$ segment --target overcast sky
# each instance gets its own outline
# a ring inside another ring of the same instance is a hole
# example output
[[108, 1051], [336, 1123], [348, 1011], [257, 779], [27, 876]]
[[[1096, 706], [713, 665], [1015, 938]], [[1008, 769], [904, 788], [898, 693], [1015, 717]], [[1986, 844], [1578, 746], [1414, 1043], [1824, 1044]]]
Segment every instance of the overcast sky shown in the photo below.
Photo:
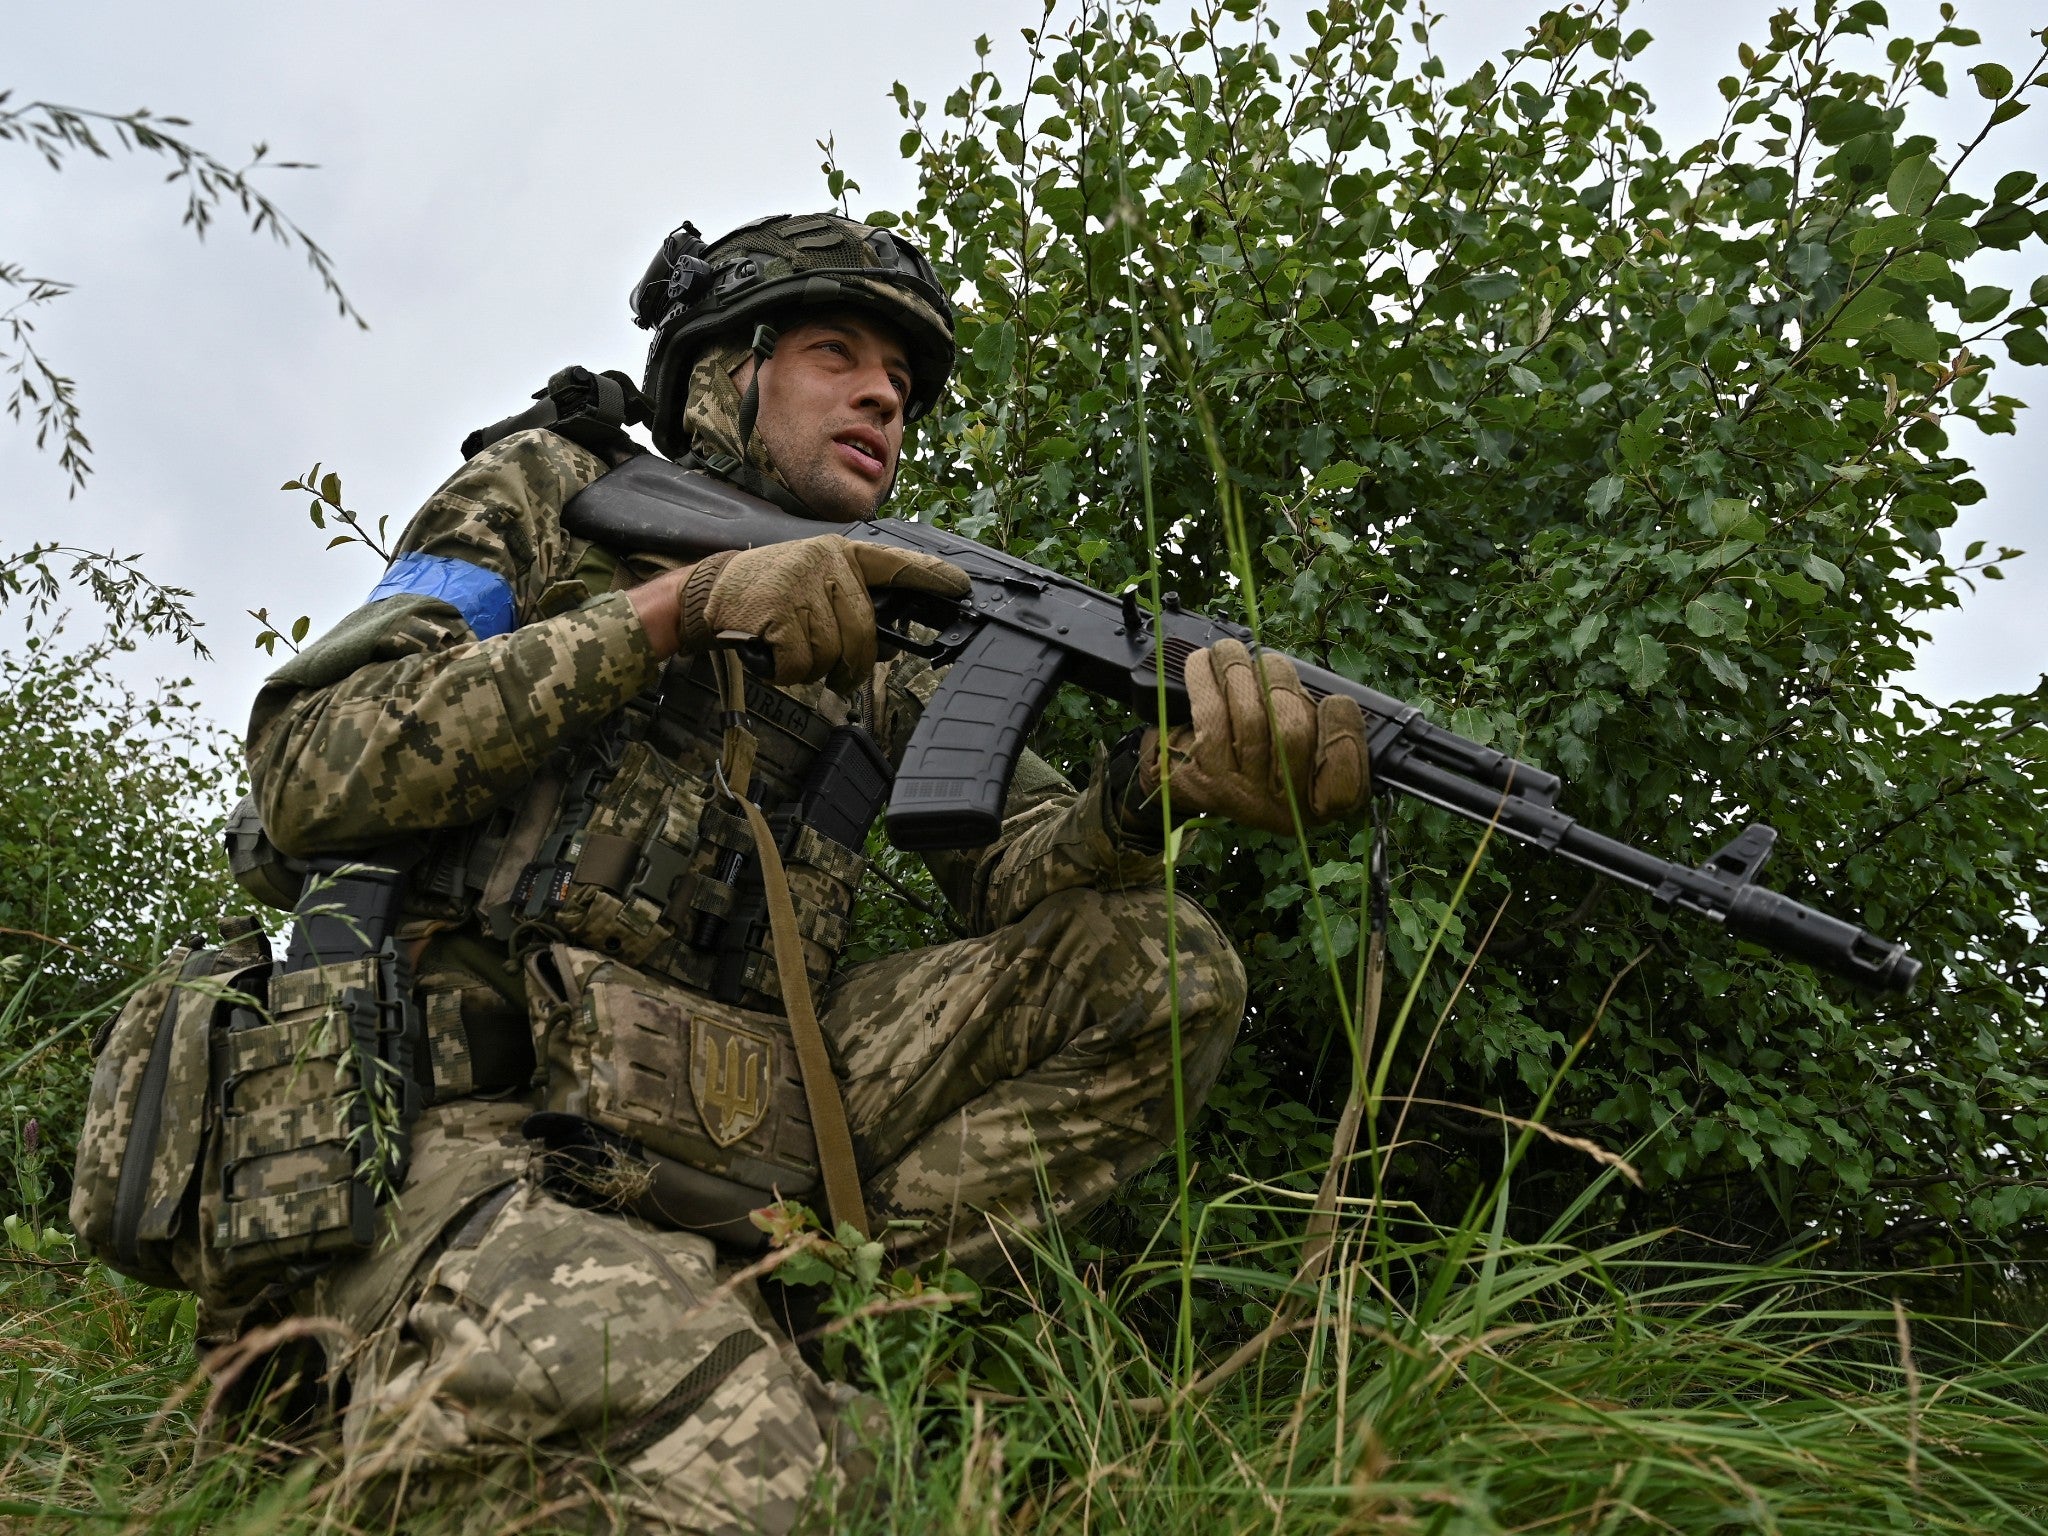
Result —
[[[644, 343], [626, 318], [625, 294], [665, 232], [686, 216], [712, 235], [757, 214], [823, 205], [816, 140], [830, 133], [862, 188], [855, 210], [903, 206], [914, 192], [889, 83], [936, 102], [972, 70], [974, 34], [991, 33], [1001, 73], [1037, 3], [698, 4], [370, 3], [82, 3], [17, 10], [2, 89], [78, 106], [175, 112], [192, 119], [191, 136], [230, 159], [258, 138], [321, 169], [273, 176], [269, 186], [291, 214], [327, 246], [371, 330], [342, 325], [297, 257], [224, 226], [201, 247], [175, 228], [178, 204], [148, 163], [83, 165], [53, 176], [22, 152], [0, 146], [0, 258], [78, 285], [41, 320], [40, 343], [78, 381], [99, 471], [74, 501], [53, 461], [0, 421], [0, 551], [43, 537], [139, 553], [157, 578], [193, 589], [217, 660], [197, 669], [198, 691], [216, 718], [238, 730], [266, 665], [243, 609], [312, 615], [316, 634], [360, 600], [379, 572], [360, 550], [324, 554], [296, 499], [275, 488], [319, 460], [341, 472], [350, 505], [400, 525], [455, 464], [464, 433], [514, 410], [555, 369], [572, 361], [639, 372]], [[2048, 548], [1937, 625], [1916, 683], [1947, 699], [2032, 686], [2048, 659]], [[1770, 0], [1648, 1], [1631, 11], [1659, 40], [1642, 64], [1668, 138], [1689, 139], [1719, 121], [1714, 79], [1733, 68], [1736, 41], [1763, 38]], [[1963, 440], [1992, 494], [1951, 537], [2036, 544], [2035, 491], [2048, 477], [2040, 424], [2026, 419], [2019, 439]], [[1531, 0], [1442, 0], [1453, 64], [1466, 68], [1519, 34], [1540, 7]], [[1965, 1], [1963, 17], [1987, 33], [1986, 54], [2018, 67], [2033, 56], [2022, 31], [2032, 0]], [[2048, 168], [2048, 110], [2014, 124], [2011, 165]], [[1962, 78], [1936, 124], [1950, 139], [1981, 120], [1981, 105]], [[2048, 370], [2001, 368], [2000, 388], [2048, 401]], [[2039, 245], [1982, 276], [2021, 287], [2043, 264]], [[158, 650], [141, 659], [150, 674], [192, 665]], [[1903, 27], [1933, 11], [1918, 3], [1890, 7]]]

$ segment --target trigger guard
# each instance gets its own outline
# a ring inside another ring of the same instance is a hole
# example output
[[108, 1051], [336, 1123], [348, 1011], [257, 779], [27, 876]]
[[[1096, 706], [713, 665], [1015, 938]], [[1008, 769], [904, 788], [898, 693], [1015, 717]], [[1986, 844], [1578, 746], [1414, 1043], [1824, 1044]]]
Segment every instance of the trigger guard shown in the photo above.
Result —
[[[951, 661], [972, 635], [972, 626], [962, 624], [962, 605], [926, 594], [897, 589], [873, 592], [876, 636], [881, 647], [935, 661]], [[914, 626], [937, 632], [930, 640], [921, 639], [911, 632]]]
[[929, 660], [942, 659], [950, 649], [941, 638], [923, 641], [908, 633], [878, 623], [876, 633], [879, 646], [885, 654], [907, 653]]

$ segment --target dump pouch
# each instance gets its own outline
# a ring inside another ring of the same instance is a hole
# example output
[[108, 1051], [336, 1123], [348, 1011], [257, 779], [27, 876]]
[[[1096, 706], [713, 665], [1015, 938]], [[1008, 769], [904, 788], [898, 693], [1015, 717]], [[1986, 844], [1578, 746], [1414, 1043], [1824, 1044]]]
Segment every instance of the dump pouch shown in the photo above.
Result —
[[630, 1145], [635, 1160], [668, 1159], [700, 1178], [670, 1175], [662, 1185], [672, 1203], [691, 1207], [671, 1213], [664, 1224], [702, 1230], [783, 1198], [808, 1199], [818, 1188], [817, 1152], [790, 1026], [781, 1015], [743, 1009], [587, 950], [559, 944], [528, 957], [528, 989], [547, 1056], [546, 1112], [536, 1133], [557, 1116], [574, 1117]]
[[276, 911], [291, 912], [298, 901], [308, 869], [307, 863], [284, 854], [268, 837], [253, 798], [245, 795], [230, 812], [222, 836], [231, 876], [246, 893]]
[[768, 1203], [759, 1190], [652, 1151], [642, 1144], [573, 1115], [545, 1111], [529, 1116], [520, 1128], [543, 1148], [537, 1167], [548, 1191], [576, 1205], [631, 1214], [665, 1229], [696, 1232], [740, 1252], [759, 1252], [768, 1246], [768, 1233], [750, 1220], [753, 1212]]
[[203, 949], [197, 937], [173, 950], [161, 968], [129, 1000], [93, 1041], [94, 1067], [75, 1169], [69, 1218], [86, 1250], [123, 1274], [159, 1287], [196, 1288], [200, 1277], [200, 1171], [211, 1121], [208, 1088], [210, 1044], [216, 1015], [243, 997], [259, 998], [271, 965], [268, 943], [253, 917], [223, 923], [223, 946]]

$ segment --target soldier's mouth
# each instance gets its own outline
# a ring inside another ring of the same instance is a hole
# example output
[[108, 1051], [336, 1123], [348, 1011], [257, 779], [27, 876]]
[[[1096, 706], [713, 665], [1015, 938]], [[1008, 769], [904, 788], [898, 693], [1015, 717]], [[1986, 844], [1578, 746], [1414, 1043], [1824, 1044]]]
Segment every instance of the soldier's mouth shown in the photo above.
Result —
[[843, 460], [858, 472], [870, 478], [877, 478], [884, 472], [886, 464], [886, 446], [880, 435], [869, 429], [857, 428], [837, 434], [833, 440]]

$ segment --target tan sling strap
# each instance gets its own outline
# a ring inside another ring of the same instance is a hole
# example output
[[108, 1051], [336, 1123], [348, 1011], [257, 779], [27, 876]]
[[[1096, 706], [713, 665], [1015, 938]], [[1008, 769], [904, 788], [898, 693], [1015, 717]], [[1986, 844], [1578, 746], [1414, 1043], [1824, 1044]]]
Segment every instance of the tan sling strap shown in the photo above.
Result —
[[756, 740], [745, 725], [744, 671], [736, 651], [716, 651], [725, 732], [720, 765], [721, 788], [739, 805], [749, 823], [761, 869], [777, 974], [796, 1049], [803, 1089], [813, 1128], [828, 1211], [835, 1231], [842, 1225], [852, 1225], [865, 1241], [870, 1236], [848, 1119], [814, 1006], [794, 907], [781, 857], [766, 818], [745, 792], [755, 753]]

